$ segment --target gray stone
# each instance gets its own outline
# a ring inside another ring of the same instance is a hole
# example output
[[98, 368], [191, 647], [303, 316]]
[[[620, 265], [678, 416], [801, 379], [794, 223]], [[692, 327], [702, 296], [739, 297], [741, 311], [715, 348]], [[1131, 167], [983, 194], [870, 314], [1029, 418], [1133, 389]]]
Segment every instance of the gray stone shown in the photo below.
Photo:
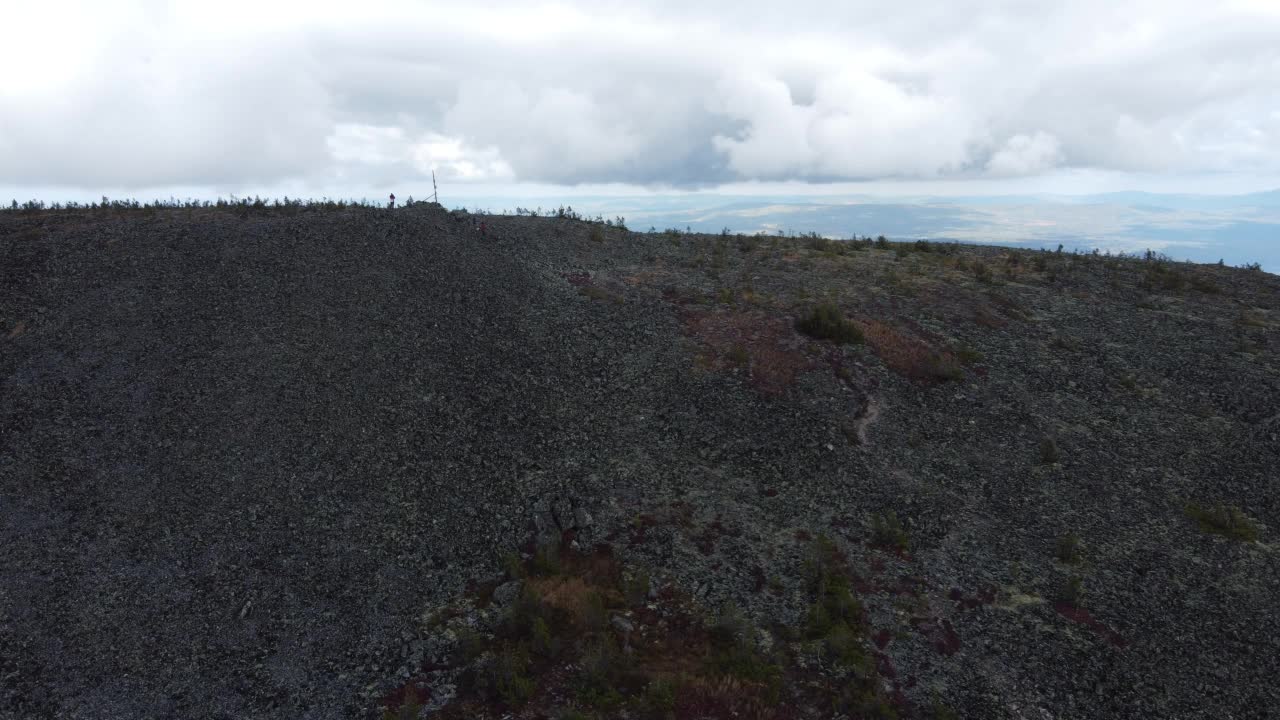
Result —
[[567, 498], [562, 497], [555, 500], [552, 505], [552, 509], [555, 521], [561, 530], [566, 530], [574, 528], [574, 510], [572, 502]]
[[537, 536], [541, 539], [558, 535], [558, 529], [555, 518], [550, 511], [539, 511], [534, 514], [534, 523]]
[[516, 579], [499, 585], [494, 591], [492, 598], [494, 603], [500, 606], [505, 606], [511, 603], [519, 594], [522, 583]]

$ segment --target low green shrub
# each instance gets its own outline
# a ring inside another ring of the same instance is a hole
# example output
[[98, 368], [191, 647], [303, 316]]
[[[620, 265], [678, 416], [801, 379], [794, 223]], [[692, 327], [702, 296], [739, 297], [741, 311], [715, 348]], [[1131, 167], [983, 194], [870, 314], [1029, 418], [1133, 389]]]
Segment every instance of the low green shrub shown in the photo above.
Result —
[[813, 338], [830, 340], [838, 344], [862, 343], [863, 337], [860, 328], [846, 318], [838, 306], [830, 302], [826, 302], [813, 307], [807, 315], [795, 322], [797, 330]]

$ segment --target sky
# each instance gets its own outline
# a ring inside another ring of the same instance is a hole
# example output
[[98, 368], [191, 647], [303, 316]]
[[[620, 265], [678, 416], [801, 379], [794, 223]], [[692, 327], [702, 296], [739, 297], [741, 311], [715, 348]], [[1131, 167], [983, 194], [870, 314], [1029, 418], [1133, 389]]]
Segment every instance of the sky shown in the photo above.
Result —
[[1275, 0], [977, 0], [872, 2], [599, 0], [544, 3], [270, 0], [208, 2], [3, 0], [0, 63], [10, 70], [0, 88], [0, 188], [17, 197], [247, 195], [346, 196], [429, 190], [431, 171], [454, 196], [727, 192], [962, 194], [1134, 190], [1210, 193], [1280, 189], [1280, 3]]

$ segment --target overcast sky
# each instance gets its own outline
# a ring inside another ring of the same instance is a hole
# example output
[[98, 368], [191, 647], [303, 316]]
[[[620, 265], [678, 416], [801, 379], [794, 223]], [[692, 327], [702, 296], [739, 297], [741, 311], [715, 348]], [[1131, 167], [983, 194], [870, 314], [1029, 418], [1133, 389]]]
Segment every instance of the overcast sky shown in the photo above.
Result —
[[575, 0], [553, 3], [223, 0], [216, 3], [15, 1], [4, 3], [0, 33], [0, 186], [24, 190], [149, 193], [206, 188], [222, 193], [274, 188], [310, 195], [339, 189], [420, 187], [434, 167], [446, 187], [494, 189], [572, 185], [684, 189], [840, 182], [838, 187], [992, 189], [1244, 191], [1280, 187], [1280, 0], [955, 0], [719, 2]]

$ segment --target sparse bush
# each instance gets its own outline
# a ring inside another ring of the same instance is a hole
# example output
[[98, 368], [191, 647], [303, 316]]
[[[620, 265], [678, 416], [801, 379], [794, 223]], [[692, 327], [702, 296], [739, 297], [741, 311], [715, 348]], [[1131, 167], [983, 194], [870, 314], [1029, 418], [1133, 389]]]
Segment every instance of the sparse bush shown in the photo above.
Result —
[[1055, 550], [1055, 554], [1058, 560], [1065, 564], [1076, 564], [1082, 559], [1080, 541], [1078, 537], [1070, 532], [1058, 538]]
[[960, 720], [956, 712], [947, 706], [938, 698], [934, 697], [931, 701], [926, 718], [929, 720]]
[[842, 666], [849, 668], [866, 668], [869, 664], [863, 638], [853, 630], [847, 622], [835, 622], [825, 636], [824, 641], [824, 650], [833, 661]]
[[1147, 288], [1156, 289], [1173, 292], [1181, 290], [1190, 283], [1184, 275], [1168, 265], [1165, 261], [1155, 260], [1147, 268], [1142, 283]]
[[624, 581], [624, 596], [628, 604], [633, 606], [643, 604], [647, 598], [650, 591], [651, 583], [650, 577], [648, 573], [644, 571], [639, 571]]
[[1038, 451], [1041, 464], [1048, 465], [1052, 465], [1061, 461], [1061, 455], [1059, 447], [1054, 438], [1046, 436], [1040, 441]]
[[1261, 312], [1256, 310], [1247, 309], [1242, 310], [1237, 322], [1241, 325], [1251, 327], [1266, 327], [1266, 322], [1265, 317]]
[[1185, 505], [1185, 513], [1199, 524], [1200, 530], [1244, 542], [1253, 542], [1258, 539], [1259, 533], [1256, 523], [1242, 512], [1238, 507], [1219, 504], [1210, 508], [1192, 502]]
[[534, 682], [526, 675], [529, 665], [528, 655], [521, 648], [506, 648], [494, 657], [485, 668], [480, 680], [481, 685], [490, 697], [513, 709], [518, 709], [526, 704], [535, 690]]
[[835, 699], [833, 710], [843, 716], [850, 716], [868, 720], [897, 720], [898, 714], [884, 697], [877, 692], [875, 680], [866, 672], [856, 673], [846, 681]]
[[664, 716], [673, 711], [675, 707], [675, 687], [669, 680], [662, 678], [651, 680], [646, 689], [644, 703], [647, 709], [653, 713]]
[[603, 630], [608, 625], [608, 611], [606, 607], [604, 598], [599, 591], [591, 591], [586, 596], [580, 609], [579, 620], [584, 628], [591, 631]]
[[594, 300], [609, 302], [616, 304], [624, 304], [625, 300], [622, 297], [602, 288], [592, 285], [585, 285], [579, 289], [579, 294], [590, 298]]
[[[814, 600], [806, 614], [803, 627], [804, 636], [809, 639], [826, 641], [834, 632], [843, 635], [842, 627], [859, 635], [864, 625], [863, 608], [851, 592], [850, 579], [835, 545], [826, 536], [819, 536], [814, 542], [811, 556], [806, 565], [810, 591], [814, 594]], [[845, 647], [843, 638], [837, 638], [835, 642], [841, 648]]]
[[1008, 320], [1007, 320], [986, 307], [979, 307], [974, 311], [973, 320], [977, 324], [990, 329], [1000, 329], [1008, 325]]
[[526, 574], [523, 561], [519, 554], [515, 552], [507, 552], [503, 554], [501, 564], [507, 578], [511, 580], [517, 580], [523, 578]]
[[953, 353], [957, 360], [966, 365], [971, 365], [982, 361], [984, 357], [981, 352], [967, 345], [962, 345], [954, 350]]
[[1078, 351], [1082, 346], [1082, 342], [1078, 338], [1057, 334], [1055, 334], [1048, 345], [1054, 349], [1059, 349], [1071, 351]]
[[895, 512], [891, 510], [882, 515], [876, 514], [871, 515], [872, 537], [872, 542], [878, 545], [906, 550], [909, 545], [909, 538], [901, 522]]
[[857, 325], [846, 319], [841, 309], [833, 303], [827, 301], [812, 308], [808, 315], [796, 321], [797, 330], [814, 338], [830, 340], [838, 344], [860, 343], [863, 339], [861, 330]]
[[971, 268], [975, 277], [979, 282], [986, 283], [992, 283], [994, 278], [988, 265], [983, 261], [979, 259], [975, 259], [972, 264]]
[[463, 626], [456, 633], [457, 639], [452, 653], [454, 660], [460, 664], [466, 664], [475, 660], [483, 650], [483, 638], [472, 628]]
[[1221, 293], [1221, 288], [1211, 279], [1197, 276], [1190, 279], [1192, 288], [1199, 292], [1206, 294], [1217, 294]]
[[725, 607], [711, 628], [710, 634], [712, 647], [710, 666], [714, 672], [752, 682], [767, 683], [780, 675], [780, 667], [772, 662], [761, 653], [756, 641], [754, 628], [735, 606], [730, 605]]
[[405, 689], [404, 698], [397, 709], [385, 708], [382, 715], [382, 720], [417, 720], [422, 710], [421, 700], [416, 689], [412, 684]]
[[593, 224], [589, 231], [588, 237], [592, 242], [603, 243], [605, 239], [605, 233], [603, 227], [600, 225]]
[[553, 542], [547, 542], [539, 545], [535, 552], [530, 569], [531, 574], [544, 576], [557, 574], [560, 570], [559, 546]]
[[624, 700], [620, 688], [628, 671], [627, 658], [619, 650], [611, 637], [606, 636], [597, 640], [589, 646], [582, 656], [578, 681], [578, 699], [585, 704], [598, 709], [607, 709], [616, 707]]
[[1073, 607], [1080, 607], [1083, 603], [1085, 594], [1083, 579], [1080, 575], [1072, 575], [1061, 583], [1056, 592], [1055, 599], [1059, 602], [1065, 603]]
[[824, 237], [818, 235], [815, 233], [810, 235], [807, 245], [810, 250], [817, 252], [825, 252], [831, 250], [832, 246], [832, 241]]
[[729, 351], [727, 357], [729, 362], [738, 367], [747, 367], [750, 362], [750, 355], [746, 348], [741, 344], [735, 344]]

